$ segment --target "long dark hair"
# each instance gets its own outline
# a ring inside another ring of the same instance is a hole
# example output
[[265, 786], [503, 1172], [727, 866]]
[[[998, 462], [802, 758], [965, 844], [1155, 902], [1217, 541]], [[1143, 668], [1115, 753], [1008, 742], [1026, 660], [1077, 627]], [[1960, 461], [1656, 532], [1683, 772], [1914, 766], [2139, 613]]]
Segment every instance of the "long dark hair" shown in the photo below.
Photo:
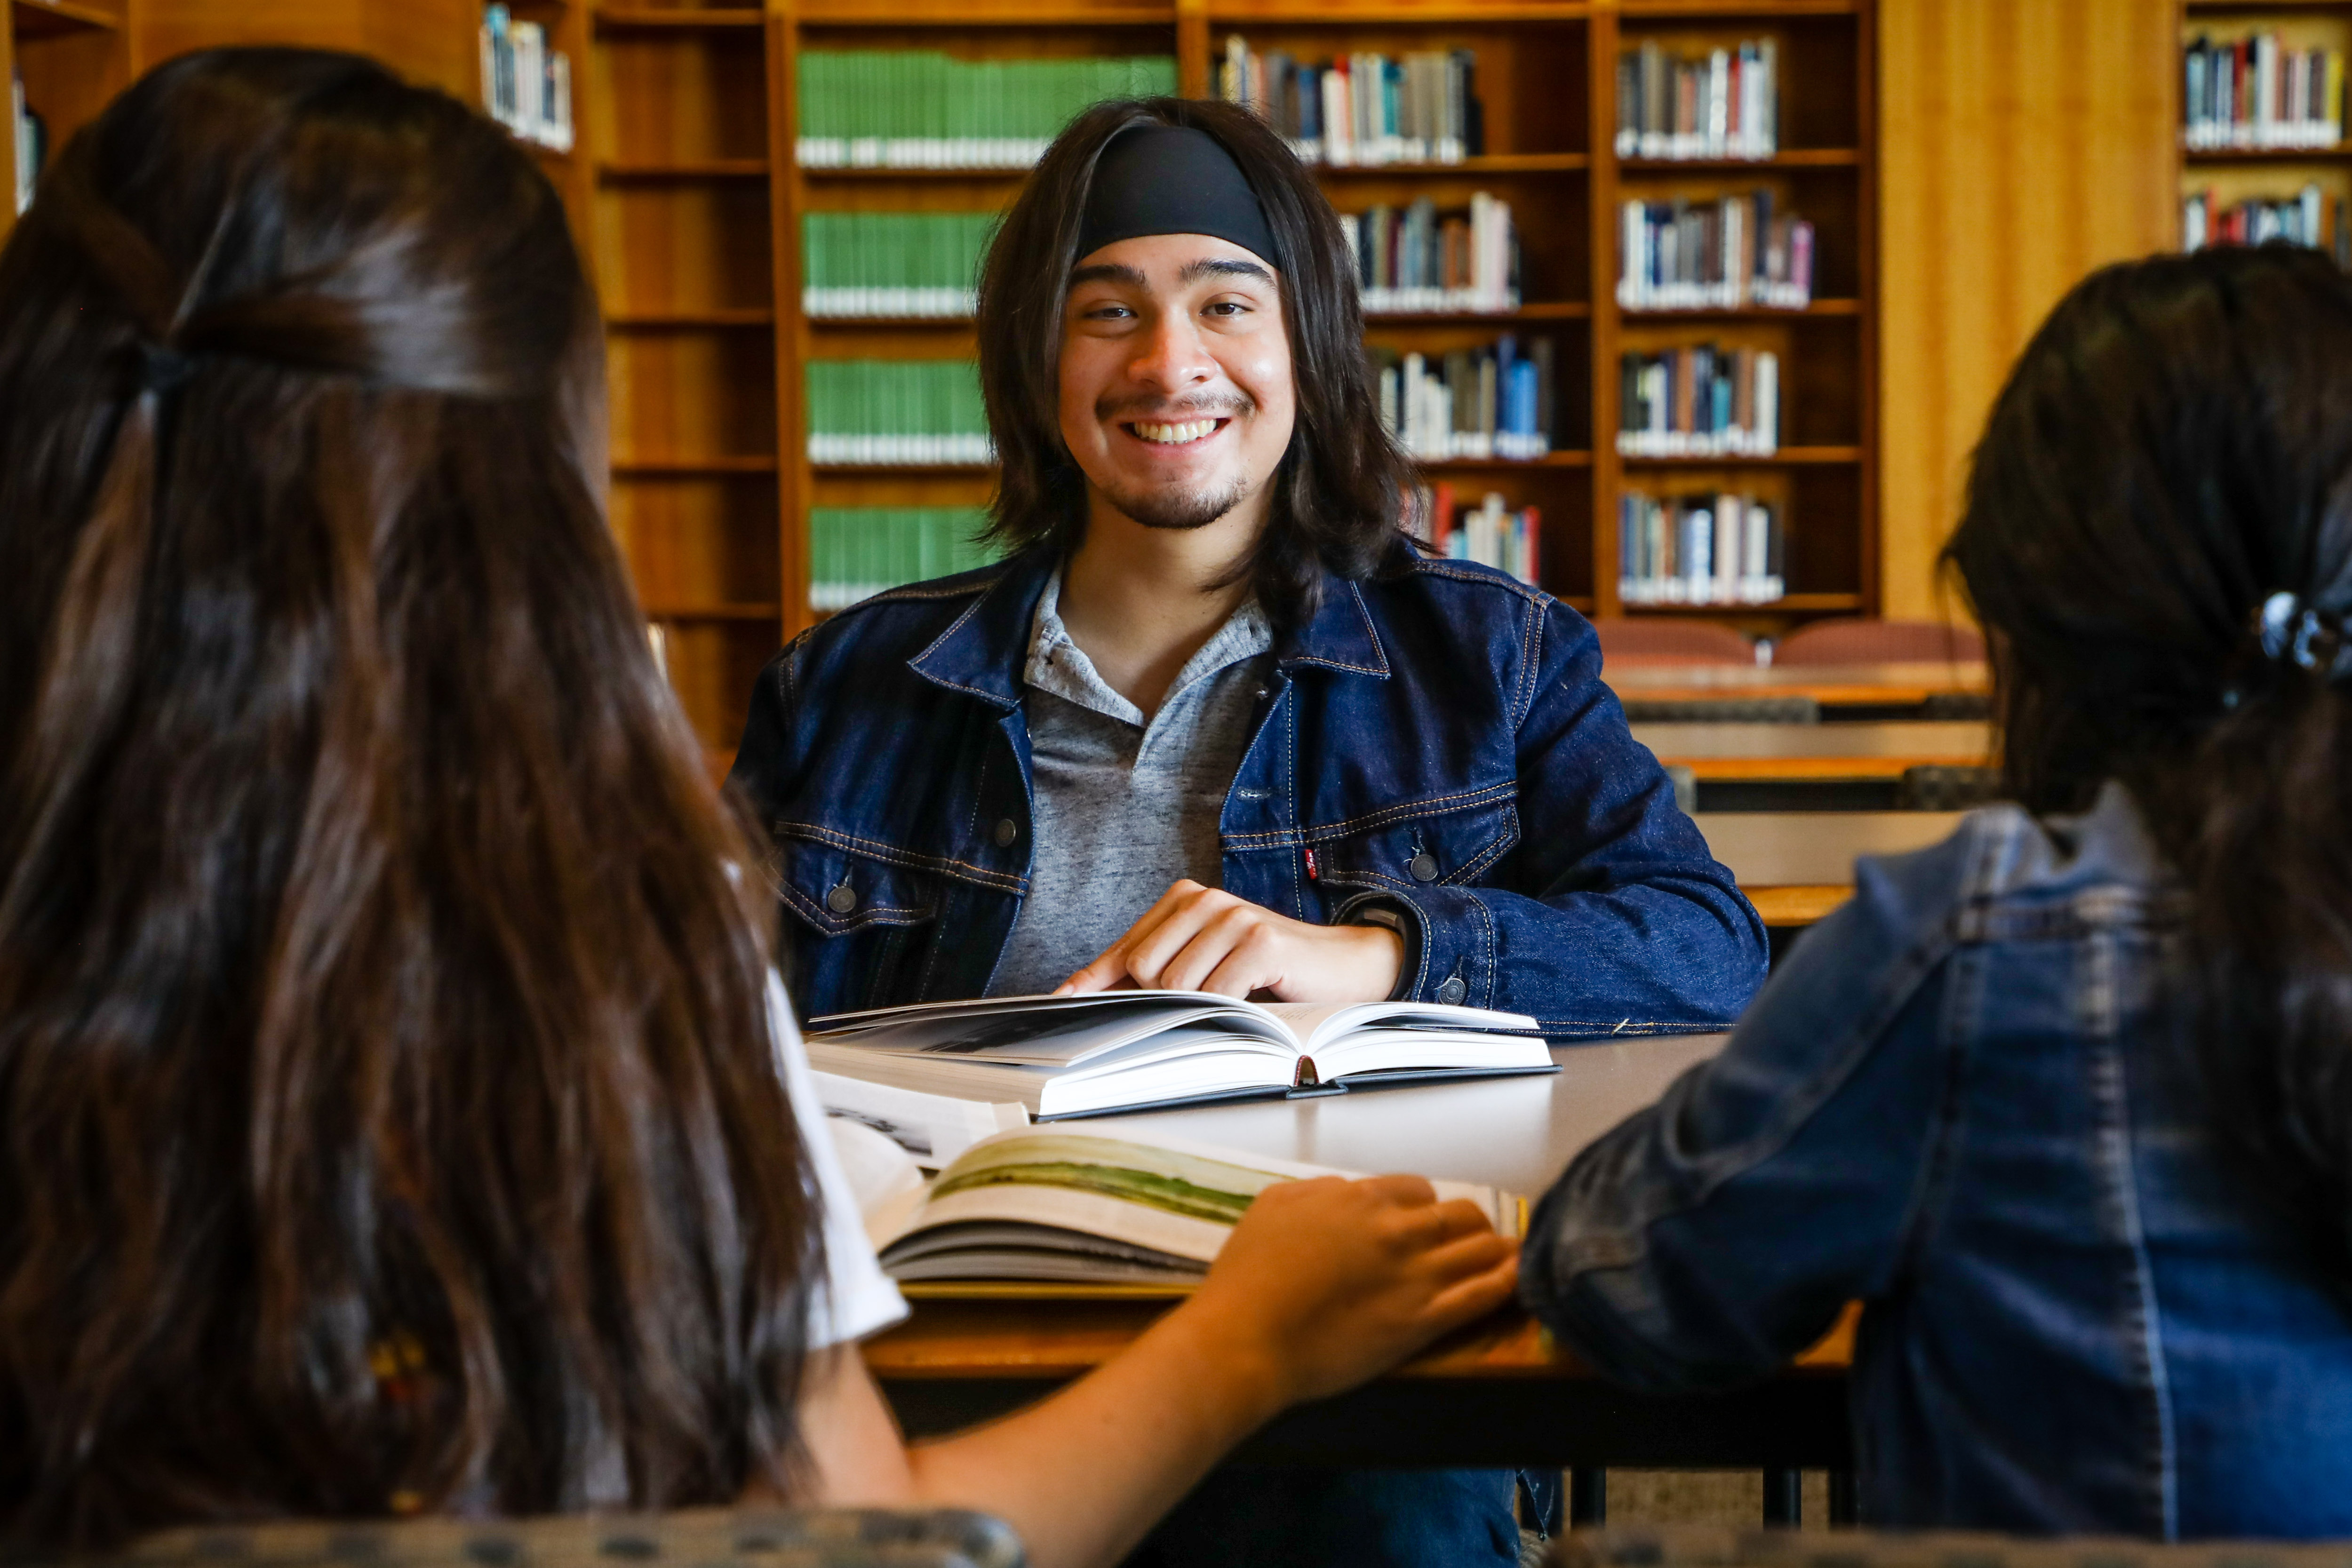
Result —
[[[2186, 885], [2187, 958], [2177, 994], [2189, 1006], [2216, 1124], [2263, 1184], [2352, 1277], [2352, 684], [2335, 674], [2352, 601], [2352, 281], [2318, 253], [2273, 246], [2160, 258], [2107, 268], [2078, 285], [2032, 339], [2000, 396], [1976, 455], [1965, 517], [1946, 551], [1993, 635], [2008, 781], [2017, 799], [2039, 811], [2080, 810], [2108, 778], [2126, 784]], [[2286, 592], [2306, 663], [2275, 637], [2269, 655], [2257, 623], [2266, 601]]]
[[92, 1546], [177, 1520], [466, 1508], [518, 1512], [722, 1501], [787, 1469], [815, 1229], [790, 1113], [772, 1066], [756, 862], [716, 797], [650, 655], [598, 498], [600, 367], [593, 300], [553, 188], [489, 121], [357, 57], [287, 49], [185, 56], [153, 71], [70, 142], [0, 257], [0, 1537]]
[[1213, 137], [1234, 158], [1258, 198], [1275, 242], [1296, 390], [1297, 415], [1292, 439], [1276, 477], [1272, 519], [1249, 569], [1259, 601], [1277, 625], [1296, 625], [1312, 612], [1324, 569], [1354, 581], [1402, 560], [1409, 548], [1401, 526], [1415, 471], [1383, 426], [1364, 346], [1355, 268], [1335, 213], [1280, 138], [1248, 110], [1220, 102], [1159, 98], [1099, 103], [1076, 118], [1047, 151], [995, 235], [979, 276], [977, 337], [982, 390], [1002, 471], [988, 537], [1008, 549], [1076, 541], [1086, 519], [1086, 480], [1064, 445], [1058, 424], [1058, 354], [1067, 280], [1076, 262], [1081, 224], [1099, 154], [1118, 133], [1140, 124], [1193, 127]]

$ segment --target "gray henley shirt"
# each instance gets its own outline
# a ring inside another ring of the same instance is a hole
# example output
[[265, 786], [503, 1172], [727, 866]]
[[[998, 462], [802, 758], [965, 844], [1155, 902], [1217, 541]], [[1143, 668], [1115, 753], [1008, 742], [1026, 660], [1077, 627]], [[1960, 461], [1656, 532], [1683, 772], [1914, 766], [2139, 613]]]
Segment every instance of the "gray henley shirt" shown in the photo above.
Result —
[[1223, 805], [1249, 739], [1253, 708], [1271, 669], [1272, 628], [1255, 600], [1248, 601], [1185, 663], [1152, 718], [1109, 686], [1069, 636], [1057, 612], [1062, 574], [1056, 570], [1037, 606], [1024, 675], [1033, 769], [1031, 885], [987, 990], [992, 997], [1048, 992], [1125, 933], [1179, 878], [1222, 885], [1220, 826]]

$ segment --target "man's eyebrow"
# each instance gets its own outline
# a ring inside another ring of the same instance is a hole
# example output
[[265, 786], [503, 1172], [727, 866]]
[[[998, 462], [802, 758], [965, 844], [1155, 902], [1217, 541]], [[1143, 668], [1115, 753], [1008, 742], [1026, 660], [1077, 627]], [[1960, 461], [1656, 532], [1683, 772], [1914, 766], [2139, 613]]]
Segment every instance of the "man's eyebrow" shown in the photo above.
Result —
[[1097, 264], [1076, 269], [1069, 278], [1069, 287], [1097, 280], [1114, 282], [1139, 288], [1148, 287], [1148, 280], [1139, 269], [1121, 264]]
[[1230, 276], [1253, 277], [1273, 287], [1277, 281], [1266, 267], [1255, 261], [1233, 258], [1205, 257], [1188, 263], [1179, 275], [1179, 283], [1189, 284], [1209, 276]]

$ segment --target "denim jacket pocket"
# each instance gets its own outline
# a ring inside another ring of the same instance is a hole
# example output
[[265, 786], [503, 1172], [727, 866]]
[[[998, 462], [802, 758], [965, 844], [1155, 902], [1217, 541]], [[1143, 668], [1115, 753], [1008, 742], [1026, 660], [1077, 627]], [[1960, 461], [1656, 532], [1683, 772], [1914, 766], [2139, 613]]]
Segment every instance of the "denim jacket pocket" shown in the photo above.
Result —
[[1506, 784], [1361, 813], [1346, 822], [1307, 831], [1307, 838], [1318, 860], [1317, 878], [1327, 884], [1410, 893], [1427, 886], [1473, 884], [1519, 841], [1516, 786]]
[[874, 928], [924, 925], [936, 918], [944, 880], [939, 873], [878, 857], [888, 854], [887, 846], [868, 846], [866, 853], [844, 844], [835, 833], [818, 837], [797, 823], [775, 823], [774, 869], [782, 903], [819, 936], [827, 938], [849, 936]]

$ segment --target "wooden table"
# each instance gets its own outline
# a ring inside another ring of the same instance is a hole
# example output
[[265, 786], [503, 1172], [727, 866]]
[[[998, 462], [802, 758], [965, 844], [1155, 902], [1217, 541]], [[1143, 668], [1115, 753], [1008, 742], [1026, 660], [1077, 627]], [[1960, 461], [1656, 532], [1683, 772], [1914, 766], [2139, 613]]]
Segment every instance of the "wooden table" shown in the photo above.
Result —
[[1647, 723], [1632, 726], [1632, 734], [1664, 764], [1690, 767], [1701, 783], [1759, 780], [1846, 781], [1895, 779], [1914, 765], [1983, 766], [1991, 753], [1990, 727], [1976, 721], [1888, 721], [1812, 725], [1744, 723]]
[[[1633, 1396], [1601, 1382], [1524, 1314], [1512, 1311], [1458, 1333], [1395, 1374], [1338, 1397], [1293, 1409], [1234, 1456], [1240, 1464], [1363, 1467], [1444, 1466], [1848, 1468], [1851, 1460], [1843, 1374], [1852, 1355], [1849, 1323], [1784, 1374], [1736, 1394], [1694, 1399]], [[1722, 1045], [1718, 1035], [1602, 1041], [1554, 1048], [1559, 1075], [1403, 1088], [1299, 1101], [1236, 1103], [1099, 1119], [1088, 1126], [1161, 1133], [1259, 1153], [1364, 1171], [1397, 1170], [1488, 1183], [1536, 1197], [1578, 1151]], [[919, 1300], [909, 1322], [866, 1343], [866, 1357], [908, 1431], [918, 1436], [953, 1430], [1027, 1404], [1116, 1354], [1167, 1308], [1164, 1301]]]
[[1990, 689], [1986, 667], [1979, 664], [1930, 663], [1777, 667], [1727, 664], [1603, 666], [1602, 678], [1622, 699], [1696, 702], [1726, 698], [1811, 697], [1827, 709], [1900, 710], [1919, 708], [1930, 695], [1947, 693], [1983, 694]]

